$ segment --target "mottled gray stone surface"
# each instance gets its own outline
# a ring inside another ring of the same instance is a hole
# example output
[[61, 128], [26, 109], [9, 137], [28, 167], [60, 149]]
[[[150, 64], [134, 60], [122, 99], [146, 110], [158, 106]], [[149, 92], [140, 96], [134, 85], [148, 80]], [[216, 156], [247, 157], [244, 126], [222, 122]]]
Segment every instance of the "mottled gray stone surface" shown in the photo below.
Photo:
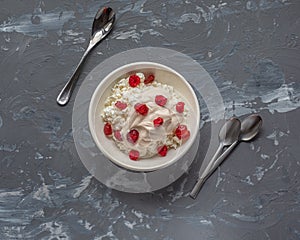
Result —
[[[179, 239], [228, 239], [232, 240], [269, 239], [300, 239], [300, 160], [299, 136], [300, 98], [300, 56], [299, 45], [300, 23], [300, 2], [296, 0], [202, 1], [152, 1], [148, 0], [128, 1], [38, 1], [2, 0], [0, 6], [0, 167], [0, 239]], [[74, 96], [68, 106], [61, 108], [55, 102], [56, 96], [68, 78], [84, 51], [96, 10], [102, 5], [110, 5], [117, 13], [117, 24], [112, 34], [95, 49], [89, 58], [79, 82], [98, 64], [112, 55], [133, 48], [150, 46], [170, 48], [190, 56], [204, 67], [215, 81], [224, 100], [227, 118], [233, 115], [242, 117], [253, 112], [259, 112], [264, 118], [263, 130], [258, 138], [250, 144], [242, 143], [215, 174], [209, 179], [196, 200], [189, 199], [188, 194], [194, 183], [209, 142], [205, 136], [210, 136], [211, 118], [205, 106], [201, 105], [202, 117], [201, 139], [202, 144], [190, 171], [168, 187], [152, 193], [142, 194], [128, 194], [109, 189], [94, 179], [84, 167], [77, 154], [72, 136], [72, 111]]]

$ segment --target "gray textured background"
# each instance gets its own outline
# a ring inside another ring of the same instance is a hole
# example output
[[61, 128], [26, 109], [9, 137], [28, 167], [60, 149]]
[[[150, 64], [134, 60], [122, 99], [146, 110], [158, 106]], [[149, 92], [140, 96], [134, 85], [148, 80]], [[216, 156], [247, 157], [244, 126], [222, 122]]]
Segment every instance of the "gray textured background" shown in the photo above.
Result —
[[[300, 191], [299, 186], [300, 152], [299, 148], [300, 66], [299, 36], [300, 30], [300, 2], [296, 0], [202, 1], [120, 1], [41, 1], [1, 0], [0, 5], [0, 84], [0, 239], [179, 239], [228, 239], [232, 240], [269, 239], [300, 239]], [[68, 106], [62, 108], [55, 104], [56, 97], [82, 55], [90, 33], [92, 20], [98, 8], [109, 4], [117, 13], [117, 24], [111, 35], [98, 46], [88, 59], [79, 83], [100, 62], [112, 55], [133, 48], [150, 46], [165, 47], [179, 51], [195, 59], [209, 72], [217, 84], [225, 103], [227, 116], [241, 116], [258, 111], [264, 118], [263, 132], [252, 144], [242, 143], [205, 185], [196, 201], [189, 198], [188, 193], [194, 182], [208, 142], [205, 138], [210, 128], [210, 116], [205, 113], [205, 106], [201, 106], [203, 126], [201, 130], [203, 144], [190, 172], [165, 189], [149, 194], [134, 195], [110, 190], [91, 177], [82, 164], [76, 152], [72, 136], [71, 121], [74, 96]]]

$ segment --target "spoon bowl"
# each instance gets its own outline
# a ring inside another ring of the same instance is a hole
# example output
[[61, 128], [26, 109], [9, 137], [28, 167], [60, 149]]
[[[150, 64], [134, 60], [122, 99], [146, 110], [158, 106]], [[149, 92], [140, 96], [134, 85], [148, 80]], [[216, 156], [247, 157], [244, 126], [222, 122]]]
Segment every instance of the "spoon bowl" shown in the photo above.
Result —
[[221, 129], [219, 135], [219, 139], [221, 143], [222, 141], [223, 147], [228, 146], [235, 142], [238, 138], [240, 133], [241, 125], [240, 121], [236, 118], [232, 117], [234, 118], [231, 118], [227, 121], [226, 122]]
[[251, 115], [242, 121], [241, 126], [241, 131], [240, 140], [243, 141], [249, 141], [253, 139], [258, 133], [260, 128], [261, 128], [262, 123], [262, 119], [259, 115], [255, 114]]
[[103, 8], [98, 10], [98, 11], [95, 16], [92, 27], [92, 31], [91, 35], [92, 37], [95, 33], [96, 32], [102, 29], [106, 29], [108, 25], [114, 22], [115, 20], [115, 14], [113, 10], [109, 7], [105, 7]]

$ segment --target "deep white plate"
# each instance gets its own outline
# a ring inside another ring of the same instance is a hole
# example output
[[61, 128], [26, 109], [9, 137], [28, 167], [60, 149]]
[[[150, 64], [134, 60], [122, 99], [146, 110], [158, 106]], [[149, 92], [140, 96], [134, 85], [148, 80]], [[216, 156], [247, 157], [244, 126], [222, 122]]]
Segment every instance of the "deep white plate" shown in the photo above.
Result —
[[[102, 80], [93, 93], [89, 106], [88, 119], [90, 131], [97, 146], [104, 155], [114, 163], [126, 169], [143, 172], [152, 171], [164, 168], [174, 163], [184, 156], [191, 147], [197, 136], [199, 128], [200, 116], [200, 110], [197, 98], [190, 84], [186, 81], [182, 75], [171, 68], [164, 65], [152, 62], [135, 62], [123, 66], [116, 69], [109, 74]], [[112, 139], [108, 139], [103, 133], [104, 122], [102, 121], [101, 114], [104, 108], [104, 104], [107, 97], [111, 95], [111, 90], [115, 83], [123, 77], [126, 77], [136, 72], [153, 73], [156, 79], [160, 82], [174, 87], [174, 91], [183, 99], [189, 109], [189, 113], [187, 119], [187, 125], [191, 134], [189, 139], [181, 146], [175, 150], [171, 149], [165, 157], [157, 156], [147, 159], [141, 159], [137, 161], [132, 161], [125, 152], [120, 151]]]

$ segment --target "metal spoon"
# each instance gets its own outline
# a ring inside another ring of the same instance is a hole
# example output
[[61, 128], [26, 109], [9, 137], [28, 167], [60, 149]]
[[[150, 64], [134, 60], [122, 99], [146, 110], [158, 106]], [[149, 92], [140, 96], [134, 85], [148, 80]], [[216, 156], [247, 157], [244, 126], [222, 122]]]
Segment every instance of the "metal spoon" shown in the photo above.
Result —
[[262, 119], [259, 115], [255, 114], [248, 116], [247, 118], [242, 121], [241, 126], [240, 135], [238, 139], [216, 160], [211, 168], [205, 176], [202, 175], [199, 179], [194, 188], [191, 192], [190, 195], [193, 199], [195, 199], [204, 183], [211, 175], [216, 169], [225, 159], [233, 149], [237, 146], [239, 142], [244, 141], [249, 141], [253, 139], [258, 133], [261, 127], [262, 123]]
[[82, 65], [88, 54], [94, 46], [95, 46], [103, 39], [109, 34], [113, 27], [115, 20], [115, 14], [113, 10], [109, 7], [105, 7], [103, 8], [98, 10], [93, 22], [91, 37], [88, 46], [78, 64], [72, 76], [66, 84], [59, 94], [57, 98], [57, 103], [62, 106], [66, 105], [68, 102], [72, 93], [74, 86], [78, 79]]
[[225, 122], [225, 123], [220, 130], [219, 135], [219, 146], [216, 152], [207, 166], [200, 177], [198, 179], [192, 190], [190, 195], [196, 197], [201, 187], [201, 180], [207, 176], [214, 163], [219, 156], [223, 150], [224, 147], [232, 145], [236, 140], [237, 142], [240, 133], [241, 125], [240, 120], [234, 117]]
[[233, 117], [228, 120], [225, 123], [220, 130], [219, 135], [219, 147], [201, 176], [205, 176], [214, 163], [215, 161], [219, 156], [223, 150], [223, 148], [231, 145], [232, 144], [237, 140], [240, 133], [241, 125], [241, 124], [238, 118]]

